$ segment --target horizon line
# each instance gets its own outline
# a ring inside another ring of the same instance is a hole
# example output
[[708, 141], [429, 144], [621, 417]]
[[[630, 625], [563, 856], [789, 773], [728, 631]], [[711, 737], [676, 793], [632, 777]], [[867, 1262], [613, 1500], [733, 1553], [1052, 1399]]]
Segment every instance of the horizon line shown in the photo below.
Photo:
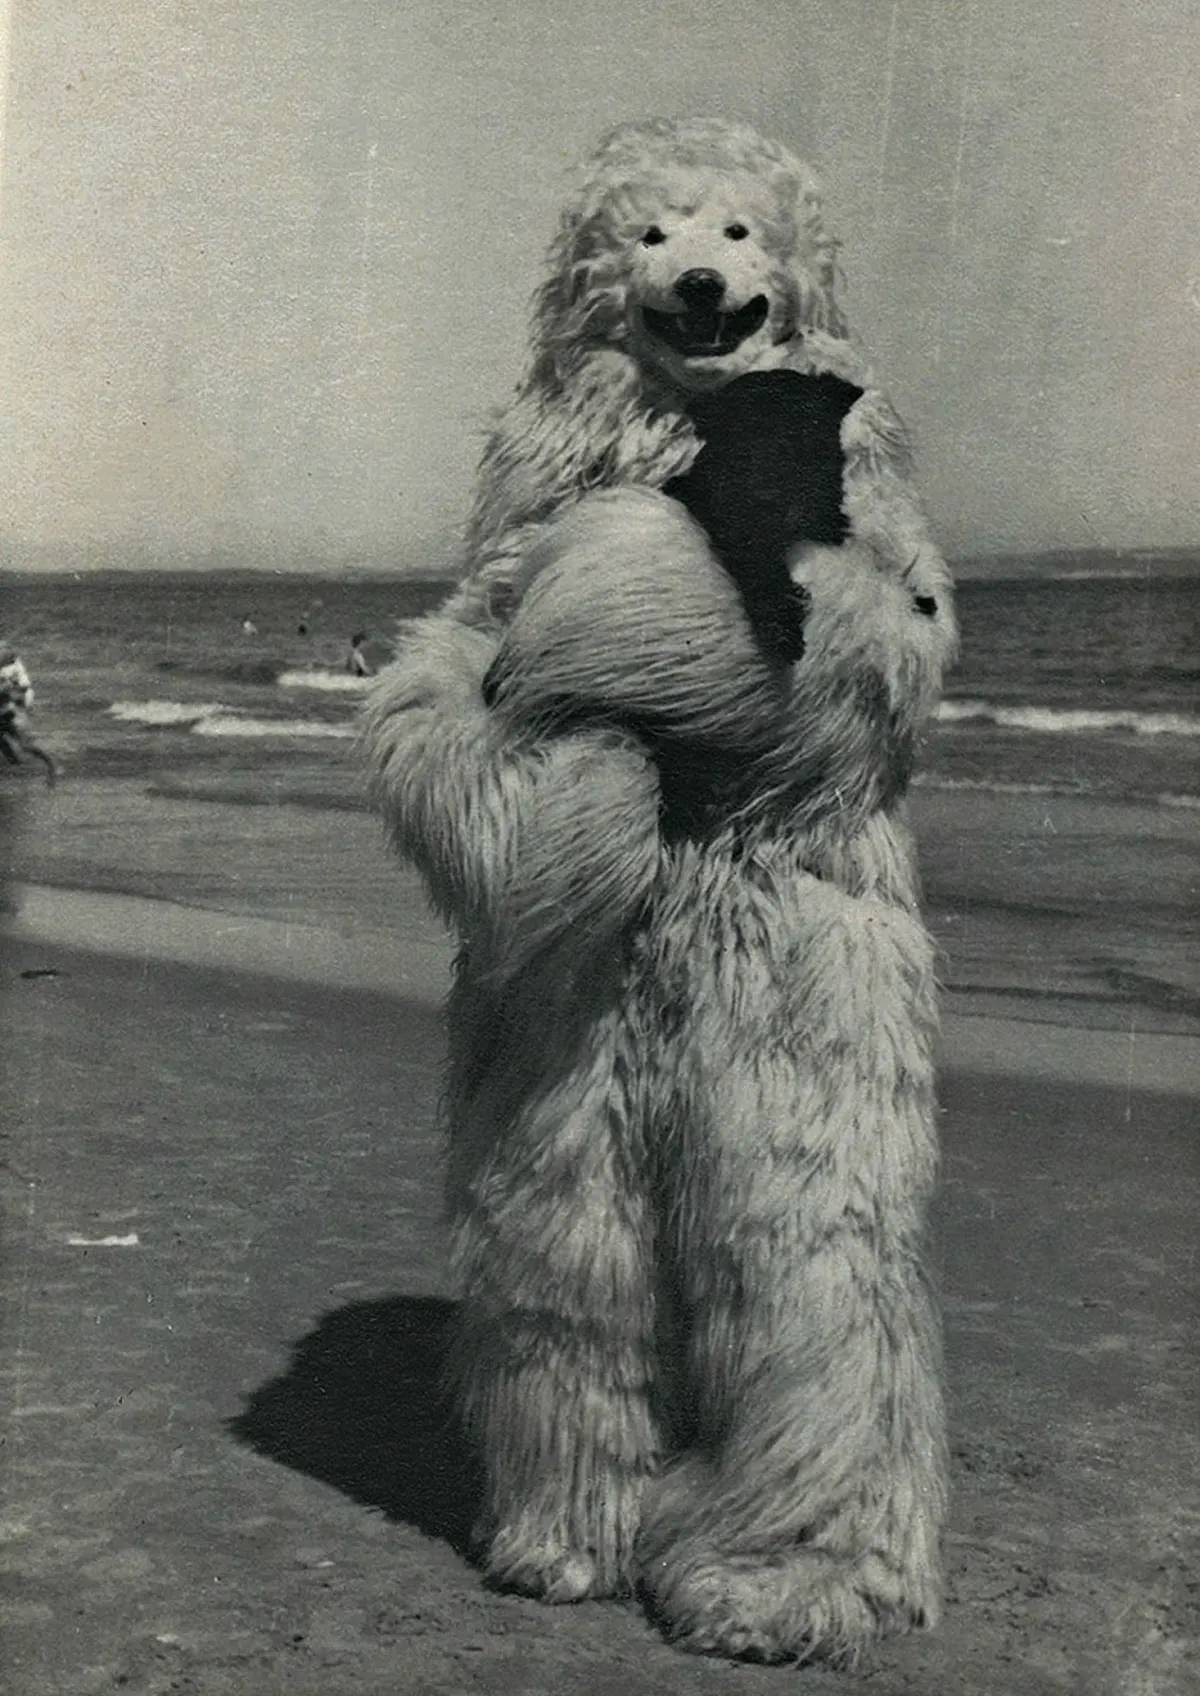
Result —
[[[144, 557], [139, 563], [117, 564], [107, 558], [88, 564], [78, 558], [20, 565], [9, 559], [0, 559], [0, 576], [19, 577], [106, 576], [121, 577], [210, 575], [228, 577], [337, 577], [345, 579], [385, 578], [454, 583], [464, 574], [446, 559], [447, 548], [429, 549], [442, 556], [441, 562], [422, 565], [410, 559], [376, 563], [292, 560], [282, 563], [248, 564], [191, 555], [164, 563]], [[1200, 540], [1192, 543], [1144, 543], [1115, 545], [1063, 544], [973, 552], [946, 551], [951, 569], [993, 568], [1017, 562], [1035, 566], [1040, 562], [1098, 557], [1127, 560], [1200, 560]], [[73, 553], [78, 545], [68, 545], [64, 552]]]

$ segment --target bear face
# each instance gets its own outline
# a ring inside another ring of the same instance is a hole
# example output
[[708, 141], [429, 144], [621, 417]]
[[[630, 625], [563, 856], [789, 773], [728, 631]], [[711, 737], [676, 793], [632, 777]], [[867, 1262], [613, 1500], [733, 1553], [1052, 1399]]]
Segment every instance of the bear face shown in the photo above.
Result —
[[566, 213], [551, 254], [552, 277], [540, 294], [535, 332], [547, 350], [613, 347], [629, 354], [646, 373], [685, 393], [702, 392], [770, 362], [771, 349], [786, 345], [804, 325], [841, 330], [841, 316], [833, 298], [835, 243], [824, 227], [819, 183], [807, 165], [741, 126], [699, 121], [624, 126], [609, 136], [591, 162], [589, 175]]

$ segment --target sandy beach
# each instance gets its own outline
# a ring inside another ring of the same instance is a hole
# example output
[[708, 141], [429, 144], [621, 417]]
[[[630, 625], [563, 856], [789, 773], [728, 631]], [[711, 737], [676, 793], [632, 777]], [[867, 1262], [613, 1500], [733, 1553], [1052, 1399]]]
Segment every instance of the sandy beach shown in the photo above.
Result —
[[[693, 1661], [664, 1647], [632, 1606], [600, 1603], [560, 1612], [485, 1591], [461, 1552], [472, 1484], [446, 1435], [432, 1384], [449, 1309], [433, 1121], [449, 946], [410, 875], [391, 865], [346, 773], [315, 766], [272, 793], [258, 773], [11, 786], [2, 995], [5, 1007], [9, 1234], [6, 1481], [0, 1535], [8, 1687], [35, 1696], [194, 1691], [210, 1696], [495, 1692], [497, 1696], [776, 1689], [788, 1674]], [[929, 1696], [1184, 1692], [1200, 1607], [1184, 1549], [1197, 1524], [1194, 1320], [1196, 1002], [1173, 905], [1187, 897], [1187, 820], [1130, 809], [928, 792], [917, 795], [932, 918], [947, 958], [942, 1090], [945, 1166], [936, 1237], [946, 1303], [955, 1490], [947, 1619], [938, 1634], [886, 1645], [868, 1679], [805, 1672], [805, 1688]], [[1161, 914], [1131, 906], [1150, 866]]]

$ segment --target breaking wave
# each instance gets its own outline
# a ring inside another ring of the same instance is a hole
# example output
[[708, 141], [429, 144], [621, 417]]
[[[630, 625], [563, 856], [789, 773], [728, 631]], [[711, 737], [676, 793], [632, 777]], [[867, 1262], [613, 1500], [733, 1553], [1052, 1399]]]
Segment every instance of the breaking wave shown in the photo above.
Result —
[[991, 724], [999, 727], [1048, 734], [1085, 734], [1117, 731], [1129, 734], [1192, 737], [1200, 735], [1200, 717], [1188, 713], [1138, 710], [1057, 708], [1023, 705], [1005, 706], [978, 699], [943, 700], [936, 713], [941, 724]]
[[1049, 580], [1059, 582], [1106, 582], [1145, 581], [1147, 574], [1146, 567], [1124, 567], [1065, 569], [1055, 572]]
[[217, 715], [234, 713], [238, 710], [221, 703], [201, 703], [151, 699], [142, 701], [116, 701], [107, 708], [108, 715], [120, 721], [158, 726], [175, 726], [186, 727]]
[[352, 724], [313, 720], [262, 718], [230, 713], [203, 718], [191, 727], [193, 734], [206, 737], [351, 739], [356, 735], [355, 728]]
[[291, 689], [304, 689], [322, 692], [361, 695], [369, 686], [373, 678], [354, 675], [346, 672], [314, 668], [283, 671], [276, 680], [279, 687]]
[[944, 776], [934, 773], [918, 772], [912, 780], [915, 787], [938, 790], [1017, 795], [1065, 795], [1077, 793], [1078, 788], [1063, 784], [1016, 781], [987, 778], [967, 778]]
[[914, 787], [927, 790], [1013, 796], [1044, 797], [1109, 803], [1126, 801], [1187, 810], [1200, 810], [1200, 795], [1185, 792], [1163, 791], [1158, 792], [1140, 791], [1115, 793], [1105, 785], [1091, 785], [1075, 781], [1043, 782], [985, 778], [945, 776], [939, 773], [919, 772], [913, 779]]
[[219, 702], [195, 703], [153, 699], [142, 701], [117, 701], [107, 709], [109, 715], [122, 722], [158, 727], [174, 727], [205, 737], [351, 739], [356, 734], [354, 724], [291, 718], [254, 716], [242, 709]]

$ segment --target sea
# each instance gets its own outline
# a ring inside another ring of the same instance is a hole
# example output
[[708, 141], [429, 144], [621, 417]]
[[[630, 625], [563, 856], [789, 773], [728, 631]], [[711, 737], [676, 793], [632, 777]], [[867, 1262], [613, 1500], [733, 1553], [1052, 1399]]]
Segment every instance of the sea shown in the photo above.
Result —
[[[35, 682], [34, 721], [41, 739], [71, 774], [136, 777], [166, 770], [216, 774], [261, 761], [286, 791], [288, 769], [345, 768], [364, 682], [347, 668], [352, 636], [361, 633], [370, 666], [384, 665], [402, 636], [402, 621], [431, 609], [450, 591], [445, 579], [292, 575], [265, 571], [6, 573], [0, 580], [0, 637], [17, 646]], [[968, 565], [957, 587], [962, 650], [921, 755], [918, 782], [931, 787], [1088, 796], [1172, 808], [1200, 808], [1200, 552], [1140, 550], [1035, 556]], [[327, 797], [343, 805], [353, 788], [334, 783]]]

